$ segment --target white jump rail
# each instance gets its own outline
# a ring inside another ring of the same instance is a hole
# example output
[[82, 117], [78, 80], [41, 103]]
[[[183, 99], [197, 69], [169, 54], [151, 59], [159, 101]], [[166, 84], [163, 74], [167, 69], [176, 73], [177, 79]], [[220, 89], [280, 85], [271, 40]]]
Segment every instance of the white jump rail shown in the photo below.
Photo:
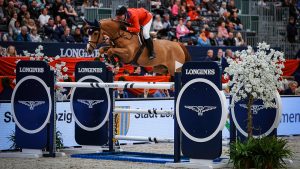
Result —
[[149, 89], [170, 89], [175, 85], [173, 84], [155, 84], [139, 83], [129, 83], [125, 82], [121, 83], [122, 82], [116, 83], [106, 83], [88, 82], [57, 82], [56, 85], [62, 87], [71, 87], [90, 88], [130, 88]]
[[114, 114], [123, 113], [128, 113], [143, 114], [165, 114], [172, 115], [174, 114], [174, 110], [163, 110], [147, 109], [127, 109], [115, 108], [113, 112]]
[[115, 135], [114, 138], [118, 140], [122, 140], [137, 141], [155, 142], [156, 143], [173, 143], [174, 141], [174, 139], [162, 138], [153, 137], [137, 136], [127, 136], [119, 135]]

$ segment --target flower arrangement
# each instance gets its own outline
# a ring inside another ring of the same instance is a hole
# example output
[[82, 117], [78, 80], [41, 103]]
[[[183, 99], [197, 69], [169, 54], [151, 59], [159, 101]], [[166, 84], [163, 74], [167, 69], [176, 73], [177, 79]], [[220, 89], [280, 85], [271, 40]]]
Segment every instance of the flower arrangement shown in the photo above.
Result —
[[230, 94], [233, 100], [233, 104], [243, 99], [248, 99], [248, 105], [247, 103], [248, 113], [248, 123], [247, 129], [248, 137], [252, 137], [252, 118], [251, 107], [255, 99], [261, 99], [266, 108], [275, 108], [278, 106], [274, 103], [274, 99], [276, 95], [276, 91], [282, 86], [282, 80], [281, 75], [283, 74], [282, 70], [285, 61], [283, 53], [270, 48], [270, 46], [264, 42], [258, 44], [256, 53], [252, 47], [248, 46], [247, 50], [239, 51], [235, 53], [236, 57], [235, 59], [230, 58], [226, 59], [230, 66], [224, 69], [226, 78], [230, 77], [231, 81], [229, 82], [229, 86], [231, 86]]
[[246, 169], [255, 167], [259, 169], [265, 169], [282, 168], [287, 165], [283, 159], [292, 157], [292, 152], [287, 145], [287, 141], [276, 137], [269, 137], [253, 138], [253, 121], [251, 108], [255, 99], [261, 99], [266, 108], [278, 108], [274, 101], [277, 89], [281, 88], [283, 79], [280, 77], [283, 73], [282, 70], [285, 60], [282, 52], [276, 51], [274, 49], [270, 49], [270, 46], [264, 42], [258, 44], [256, 53], [252, 47], [248, 46], [247, 50], [235, 52], [236, 58], [228, 58], [229, 67], [225, 68], [226, 78], [230, 77], [231, 81], [228, 83], [231, 87], [230, 95], [232, 96], [233, 104], [241, 100], [247, 100], [247, 127], [248, 139], [244, 141], [237, 140], [236, 142], [231, 144], [230, 151], [230, 162], [234, 164], [234, 168], [244, 168]]
[[[53, 58], [52, 57], [44, 56], [43, 50], [43, 46], [39, 44], [38, 48], [35, 49], [35, 53], [30, 53], [27, 51], [23, 51], [24, 55], [31, 58], [29, 59], [33, 61], [35, 60], [38, 61], [44, 61], [48, 63], [49, 65], [51, 70], [53, 70], [56, 76], [56, 81], [63, 81], [68, 79], [69, 77], [67, 73], [66, 72], [68, 71], [68, 67], [66, 66], [66, 62], [60, 61], [59, 62], [60, 56], [57, 56]], [[62, 93], [68, 90], [62, 87], [57, 87], [55, 88], [56, 94], [56, 98], [58, 101], [62, 101], [67, 99], [67, 95]], [[53, 67], [50, 63], [54, 62], [54, 61], [56, 62], [54, 66]], [[21, 61], [19, 60], [15, 61], [17, 62]]]

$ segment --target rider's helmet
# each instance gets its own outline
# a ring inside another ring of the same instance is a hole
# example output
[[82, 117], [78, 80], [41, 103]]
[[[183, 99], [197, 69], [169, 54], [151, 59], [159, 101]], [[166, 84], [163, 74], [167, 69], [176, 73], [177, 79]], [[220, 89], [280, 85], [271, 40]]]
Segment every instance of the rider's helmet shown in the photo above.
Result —
[[116, 10], [116, 16], [120, 16], [126, 14], [127, 12], [127, 8], [124, 6], [118, 6], [118, 8]]

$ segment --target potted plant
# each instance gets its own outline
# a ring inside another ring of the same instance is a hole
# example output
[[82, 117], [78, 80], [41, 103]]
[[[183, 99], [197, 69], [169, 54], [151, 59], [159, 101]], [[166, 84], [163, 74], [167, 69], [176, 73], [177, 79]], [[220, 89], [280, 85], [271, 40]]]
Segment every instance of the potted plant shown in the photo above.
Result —
[[[274, 168], [285, 164], [282, 162], [282, 158], [288, 157], [291, 153], [286, 146], [287, 142], [281, 139], [273, 138], [253, 138], [253, 120], [251, 108], [255, 100], [258, 99], [262, 100], [265, 107], [268, 108], [277, 108], [277, 106], [274, 102], [276, 92], [282, 85], [282, 80], [281, 76], [283, 72], [281, 70], [284, 66], [285, 59], [283, 57], [283, 53], [269, 48], [271, 47], [264, 42], [258, 44], [256, 53], [249, 45], [247, 50], [239, 51], [235, 53], [236, 58], [228, 58], [229, 67], [225, 69], [226, 76], [232, 80], [228, 83], [231, 87], [230, 95], [232, 96], [233, 104], [244, 99], [247, 100], [247, 134], [248, 138], [245, 142], [238, 141], [232, 144], [230, 152], [231, 160], [235, 167], [240, 168], [248, 168], [252, 166], [265, 169]], [[267, 151], [268, 146], [261, 146], [267, 143], [274, 146], [273, 149], [268, 149]], [[281, 156], [275, 158], [277, 151]], [[260, 161], [263, 159], [267, 161]]]

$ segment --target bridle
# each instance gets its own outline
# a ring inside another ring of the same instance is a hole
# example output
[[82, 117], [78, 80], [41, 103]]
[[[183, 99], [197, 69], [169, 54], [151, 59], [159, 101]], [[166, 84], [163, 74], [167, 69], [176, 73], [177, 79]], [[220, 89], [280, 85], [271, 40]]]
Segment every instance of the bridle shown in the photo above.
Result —
[[[101, 34], [101, 22], [99, 22], [99, 27], [92, 26], [92, 27], [88, 29], [93, 29], [93, 33], [95, 29], [99, 29], [99, 33], [97, 38], [96, 41], [90, 41], [89, 39], [88, 44], [91, 46], [92, 50], [96, 49], [98, 41], [99, 41]], [[131, 40], [133, 36], [133, 35], [134, 34], [130, 33], [130, 37], [128, 37], [126, 36], [126, 32], [124, 31], [119, 30], [117, 34], [118, 36], [114, 38], [110, 39], [113, 45], [116, 44], [116, 41], [121, 38], [128, 39], [126, 40]], [[112, 19], [111, 20], [115, 22], [119, 22], [121, 24], [126, 24], [124, 21], [124, 23], [121, 21], [116, 20]], [[103, 36], [103, 42], [107, 40], [109, 38], [104, 38]], [[91, 36], [90, 34], [89, 36]]]
[[[88, 43], [92, 48], [92, 50], [96, 49], [98, 41], [99, 41], [101, 34], [101, 26], [97, 27], [93, 27], [88, 29], [99, 29], [99, 33], [96, 41], [90, 41], [89, 39]], [[104, 37], [103, 39], [105, 40]], [[90, 34], [89, 36], [91, 36]]]

